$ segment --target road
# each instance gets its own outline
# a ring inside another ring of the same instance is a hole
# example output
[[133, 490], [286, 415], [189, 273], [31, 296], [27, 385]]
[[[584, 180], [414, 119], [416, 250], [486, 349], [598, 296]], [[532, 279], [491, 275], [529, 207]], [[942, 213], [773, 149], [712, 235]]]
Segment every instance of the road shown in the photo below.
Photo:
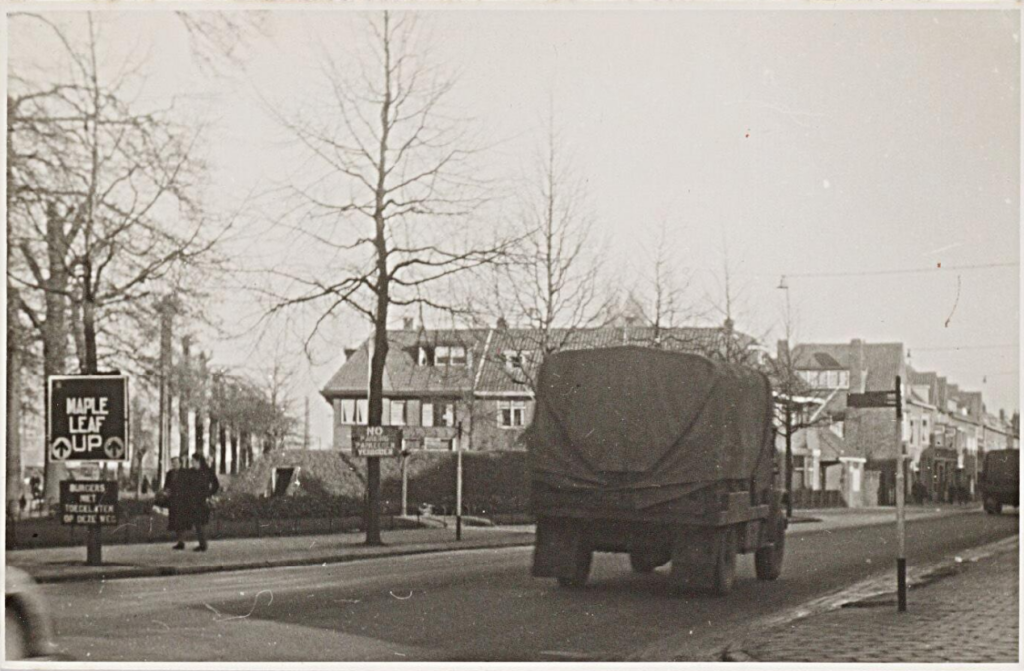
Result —
[[[666, 588], [665, 567], [651, 575], [632, 575], [625, 555], [596, 554], [590, 582], [583, 591], [562, 590], [551, 581], [530, 577], [530, 548], [466, 551], [353, 562], [345, 564], [172, 577], [44, 585], [44, 592], [55, 611], [59, 646], [77, 660], [96, 661], [398, 661], [707, 660], [728, 643], [749, 634], [755, 624], [876, 574], [893, 573], [895, 540], [892, 525], [794, 534], [788, 539], [785, 571], [776, 583], [761, 583], [754, 578], [752, 556], [740, 557], [737, 586], [729, 597], [671, 597]], [[1017, 515], [988, 516], [980, 512], [908, 523], [908, 563], [913, 566], [1018, 533]]]

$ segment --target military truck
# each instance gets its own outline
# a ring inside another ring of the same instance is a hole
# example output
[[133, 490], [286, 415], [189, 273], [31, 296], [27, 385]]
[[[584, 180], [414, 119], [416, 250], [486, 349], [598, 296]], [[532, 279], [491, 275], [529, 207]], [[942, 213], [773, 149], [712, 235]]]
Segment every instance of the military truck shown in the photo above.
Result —
[[754, 553], [757, 579], [774, 581], [781, 574], [787, 522], [783, 510], [772, 424], [774, 402], [768, 377], [756, 371], [691, 354], [625, 345], [606, 349], [558, 352], [548, 356], [538, 374], [534, 418], [525, 435], [531, 484], [531, 509], [538, 522], [532, 572], [535, 577], [554, 577], [564, 587], [582, 587], [588, 578], [593, 552], [628, 553], [633, 570], [646, 574], [671, 561], [669, 587], [674, 593], [694, 591], [725, 595], [734, 585], [737, 553]]
[[989, 452], [985, 455], [982, 472], [979, 478], [984, 510], [990, 514], [1000, 514], [1003, 505], [1010, 505], [1018, 509], [1020, 496], [1019, 473], [1019, 450], [1000, 450]]

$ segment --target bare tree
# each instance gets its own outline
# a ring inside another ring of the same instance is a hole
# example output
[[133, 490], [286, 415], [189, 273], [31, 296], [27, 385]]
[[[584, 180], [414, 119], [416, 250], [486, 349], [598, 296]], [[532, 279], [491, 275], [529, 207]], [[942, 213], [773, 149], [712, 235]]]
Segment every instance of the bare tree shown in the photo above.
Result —
[[[306, 160], [308, 181], [289, 187], [295, 208], [290, 219], [293, 235], [335, 254], [326, 273], [323, 267], [288, 270], [277, 267], [271, 273], [275, 286], [264, 290], [271, 303], [268, 315], [311, 306], [318, 319], [310, 334], [310, 340], [325, 321], [344, 308], [357, 312], [374, 324], [373, 351], [369, 384], [369, 426], [381, 425], [383, 371], [388, 349], [387, 326], [391, 306], [425, 305], [442, 310], [456, 309], [446, 299], [429, 295], [431, 285], [452, 275], [490, 263], [504, 254], [505, 244], [481, 244], [466, 237], [473, 228], [459, 225], [484, 202], [485, 186], [477, 177], [470, 159], [479, 149], [470, 136], [468, 126], [444, 106], [456, 81], [429, 63], [426, 52], [417, 44], [416, 18], [414, 14], [383, 12], [368, 19], [368, 50], [352, 59], [339, 58], [331, 49], [321, 49], [321, 70], [326, 89], [297, 110], [270, 109], [278, 121], [295, 138]], [[379, 459], [371, 458], [368, 463], [369, 513], [367, 523], [367, 544], [379, 544]]]
[[767, 373], [770, 377], [775, 395], [775, 416], [774, 427], [776, 435], [783, 437], [785, 443], [784, 464], [785, 490], [787, 494], [787, 516], [792, 517], [793, 495], [793, 439], [801, 431], [828, 424], [831, 420], [826, 410], [836, 393], [815, 389], [800, 375], [793, 356], [794, 348], [795, 321], [790, 308], [788, 286], [783, 276], [779, 288], [786, 290], [786, 302], [783, 320], [784, 340], [779, 343], [776, 357], [767, 359]]
[[640, 305], [645, 323], [653, 329], [653, 341], [657, 346], [665, 336], [672, 337], [672, 328], [692, 321], [699, 316], [694, 307], [686, 302], [686, 294], [692, 285], [692, 273], [687, 269], [676, 264], [673, 259], [670, 231], [667, 220], [662, 220], [658, 226], [649, 232], [649, 240], [643, 247], [642, 267], [638, 270], [642, 285], [632, 296]]
[[264, 26], [266, 16], [265, 12], [247, 11], [229, 12], [217, 11], [191, 12], [180, 11], [174, 12], [189, 38], [192, 53], [200, 68], [207, 73], [218, 74], [226, 67], [237, 68], [244, 63], [244, 52], [251, 43], [266, 36]]
[[497, 314], [501, 323], [519, 327], [510, 346], [518, 351], [519, 360], [510, 369], [518, 381], [533, 387], [535, 374], [547, 354], [562, 350], [580, 330], [600, 325], [613, 299], [601, 284], [602, 251], [594, 235], [594, 217], [588, 212], [585, 181], [576, 174], [551, 112], [548, 117], [545, 138], [537, 154], [534, 174], [522, 192], [518, 219], [515, 223], [517, 245], [505, 263], [495, 266], [491, 275], [492, 312]]
[[[201, 131], [174, 121], [173, 109], [138, 110], [134, 94], [143, 77], [143, 63], [132, 59], [116, 64], [105, 63], [99, 26], [90, 13], [79, 22], [85, 37], [77, 40], [68, 26], [76, 26], [74, 18], [58, 22], [42, 14], [12, 14], [24, 31], [38, 26], [41, 38], [54, 40], [53, 63], [41, 74], [23, 74], [13, 62], [8, 109], [9, 202], [8, 219], [9, 248], [18, 251], [8, 270], [8, 286], [21, 289], [23, 311], [42, 334], [44, 344], [44, 376], [65, 372], [69, 340], [74, 342], [81, 372], [98, 372], [101, 359], [98, 343], [105, 323], [140, 317], [134, 313], [149, 302], [156, 291], [165, 291], [198, 266], [220, 235], [198, 200], [203, 165], [194, 152]], [[48, 468], [48, 497], [56, 481]], [[53, 73], [58, 73], [57, 81], [47, 81]]]

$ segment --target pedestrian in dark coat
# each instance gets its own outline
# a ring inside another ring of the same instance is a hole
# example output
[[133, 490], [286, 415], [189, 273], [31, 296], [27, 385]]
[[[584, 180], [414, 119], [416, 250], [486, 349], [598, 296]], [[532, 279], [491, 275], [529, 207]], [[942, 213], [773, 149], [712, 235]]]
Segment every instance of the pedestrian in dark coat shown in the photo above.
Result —
[[168, 530], [179, 534], [178, 542], [172, 549], [181, 550], [185, 548], [181, 538], [181, 533], [188, 527], [181, 527], [179, 515], [181, 500], [181, 476], [184, 471], [180, 466], [180, 460], [177, 456], [170, 460], [170, 468], [166, 474], [163, 487], [158, 494], [158, 504], [164, 504], [168, 511]]
[[202, 454], [194, 454], [191, 460], [191, 468], [182, 471], [177, 486], [180, 493], [178, 516], [178, 539], [180, 547], [184, 546], [185, 531], [191, 528], [195, 529], [198, 544], [195, 551], [206, 551], [208, 546], [205, 536], [204, 529], [210, 518], [209, 498], [219, 491], [219, 481]]

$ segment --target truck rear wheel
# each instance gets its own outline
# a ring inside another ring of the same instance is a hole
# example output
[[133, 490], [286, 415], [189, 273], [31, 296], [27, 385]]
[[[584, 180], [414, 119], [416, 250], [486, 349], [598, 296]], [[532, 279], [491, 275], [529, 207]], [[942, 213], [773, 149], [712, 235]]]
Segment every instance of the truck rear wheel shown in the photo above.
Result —
[[682, 554], [674, 554], [671, 578], [673, 592], [678, 593], [689, 591], [725, 595], [733, 588], [735, 580], [737, 548], [735, 530], [731, 527], [712, 528], [689, 533], [685, 541], [691, 547]]
[[712, 588], [713, 593], [719, 595], [725, 595], [732, 591], [735, 581], [737, 554], [737, 548], [735, 531], [732, 527], [720, 529], [716, 535], [716, 554], [714, 570], [714, 580]]
[[573, 573], [569, 576], [559, 576], [557, 579], [560, 586], [567, 588], [582, 588], [585, 584], [589, 575], [592, 562], [592, 551], [586, 543], [582, 542], [578, 544], [574, 559]]
[[772, 545], [760, 548], [755, 553], [755, 571], [757, 579], [764, 581], [776, 580], [781, 574], [785, 548], [785, 520], [780, 516], [776, 519]]

